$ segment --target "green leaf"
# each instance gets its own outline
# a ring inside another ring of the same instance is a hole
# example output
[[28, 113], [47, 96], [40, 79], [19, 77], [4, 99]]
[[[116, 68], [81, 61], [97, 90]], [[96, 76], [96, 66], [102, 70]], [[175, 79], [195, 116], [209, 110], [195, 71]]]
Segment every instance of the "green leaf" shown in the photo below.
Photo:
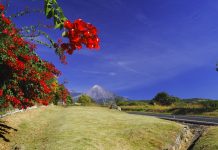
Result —
[[56, 23], [58, 24], [55, 24], [55, 28], [60, 28], [61, 24], [60, 23]]
[[56, 15], [54, 15], [54, 25], [56, 25], [58, 18], [57, 19]]
[[54, 12], [53, 7], [48, 13], [47, 18], [49, 19], [53, 17], [53, 10]]
[[45, 13], [47, 17], [52, 8], [46, 7], [46, 10]]
[[44, 3], [44, 7], [45, 11], [44, 9], [47, 18], [49, 19], [53, 17], [54, 18], [54, 22], [55, 28], [58, 28], [63, 29], [63, 22], [68, 19], [64, 16], [63, 10], [62, 10], [60, 6], [59, 8], [57, 1], [55, 0], [45, 0]]
[[53, 5], [54, 4], [57, 4], [57, 1], [56, 0], [52, 0]]

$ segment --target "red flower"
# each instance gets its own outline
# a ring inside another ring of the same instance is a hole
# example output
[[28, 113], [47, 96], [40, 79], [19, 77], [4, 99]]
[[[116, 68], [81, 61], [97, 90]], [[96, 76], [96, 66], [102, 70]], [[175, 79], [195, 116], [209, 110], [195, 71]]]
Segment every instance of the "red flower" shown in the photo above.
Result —
[[74, 21], [75, 28], [76, 28], [80, 31], [85, 31], [87, 27], [85, 22], [81, 19], [78, 19]]
[[2, 32], [2, 33], [7, 34], [9, 33], [8, 29], [4, 29]]
[[5, 8], [4, 5], [0, 4], [0, 11], [4, 11]]
[[3, 22], [4, 22], [9, 25], [10, 23], [11, 25], [11, 21], [7, 18], [6, 18], [4, 14], [1, 15]]
[[67, 49], [67, 53], [71, 55], [72, 54], [74, 50], [73, 49], [69, 49], [68, 51]]
[[64, 27], [67, 29], [71, 29], [72, 27], [72, 23], [68, 20], [67, 19], [64, 23]]
[[4, 95], [3, 94], [3, 90], [1, 88], [0, 90], [0, 96]]
[[25, 69], [25, 65], [22, 61], [18, 60], [16, 62], [17, 66], [17, 70], [24, 70]]
[[79, 51], [82, 47], [82, 44], [80, 43], [76, 43], [75, 46]]
[[64, 50], [68, 49], [69, 45], [70, 44], [64, 43], [62, 43], [61, 46], [62, 49]]
[[32, 58], [28, 55], [24, 55], [22, 56], [25, 61], [30, 61], [31, 59]]

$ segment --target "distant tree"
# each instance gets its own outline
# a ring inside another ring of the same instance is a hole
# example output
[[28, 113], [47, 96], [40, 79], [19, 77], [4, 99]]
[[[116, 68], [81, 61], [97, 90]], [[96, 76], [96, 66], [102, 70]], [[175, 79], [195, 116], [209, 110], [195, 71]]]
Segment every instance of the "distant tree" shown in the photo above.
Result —
[[153, 102], [161, 105], [171, 105], [171, 104], [179, 101], [181, 100], [177, 97], [171, 96], [167, 93], [165, 92], [161, 92], [159, 93], [153, 98]]
[[218, 109], [218, 101], [212, 100], [204, 100], [206, 101], [201, 101], [198, 103], [202, 104], [205, 109]]
[[172, 96], [170, 96], [170, 99], [172, 103], [179, 102], [182, 100], [178, 97]]
[[68, 106], [72, 104], [73, 102], [73, 100], [71, 96], [69, 95], [68, 94], [66, 101], [66, 103]]
[[89, 105], [95, 101], [89, 96], [87, 95], [81, 95], [78, 99], [78, 101], [76, 102], [80, 103], [82, 103], [80, 104], [84, 106]]
[[125, 98], [118, 96], [116, 96], [114, 100], [116, 105], [119, 106], [128, 106], [129, 104], [129, 100], [128, 102]]

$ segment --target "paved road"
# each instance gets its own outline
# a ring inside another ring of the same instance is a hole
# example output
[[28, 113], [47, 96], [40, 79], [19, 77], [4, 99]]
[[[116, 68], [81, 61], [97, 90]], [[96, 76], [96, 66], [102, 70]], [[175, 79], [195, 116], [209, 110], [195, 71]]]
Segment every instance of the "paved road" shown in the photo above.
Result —
[[218, 117], [205, 117], [197, 116], [181, 115], [174, 115], [162, 114], [158, 114], [142, 112], [127, 112], [130, 114], [144, 115], [149, 116], [153, 116], [158, 118], [170, 120], [182, 122], [194, 124], [205, 125], [218, 125]]

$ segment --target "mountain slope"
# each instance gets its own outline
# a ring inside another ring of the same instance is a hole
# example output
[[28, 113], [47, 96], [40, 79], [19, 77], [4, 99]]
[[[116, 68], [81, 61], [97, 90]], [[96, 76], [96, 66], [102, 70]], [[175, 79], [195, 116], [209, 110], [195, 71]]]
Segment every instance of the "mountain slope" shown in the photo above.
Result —
[[114, 100], [116, 97], [117, 96], [113, 93], [109, 91], [98, 85], [94, 85], [92, 88], [85, 93], [86, 94], [93, 98], [97, 103], [105, 104], [110, 102], [114, 102]]

